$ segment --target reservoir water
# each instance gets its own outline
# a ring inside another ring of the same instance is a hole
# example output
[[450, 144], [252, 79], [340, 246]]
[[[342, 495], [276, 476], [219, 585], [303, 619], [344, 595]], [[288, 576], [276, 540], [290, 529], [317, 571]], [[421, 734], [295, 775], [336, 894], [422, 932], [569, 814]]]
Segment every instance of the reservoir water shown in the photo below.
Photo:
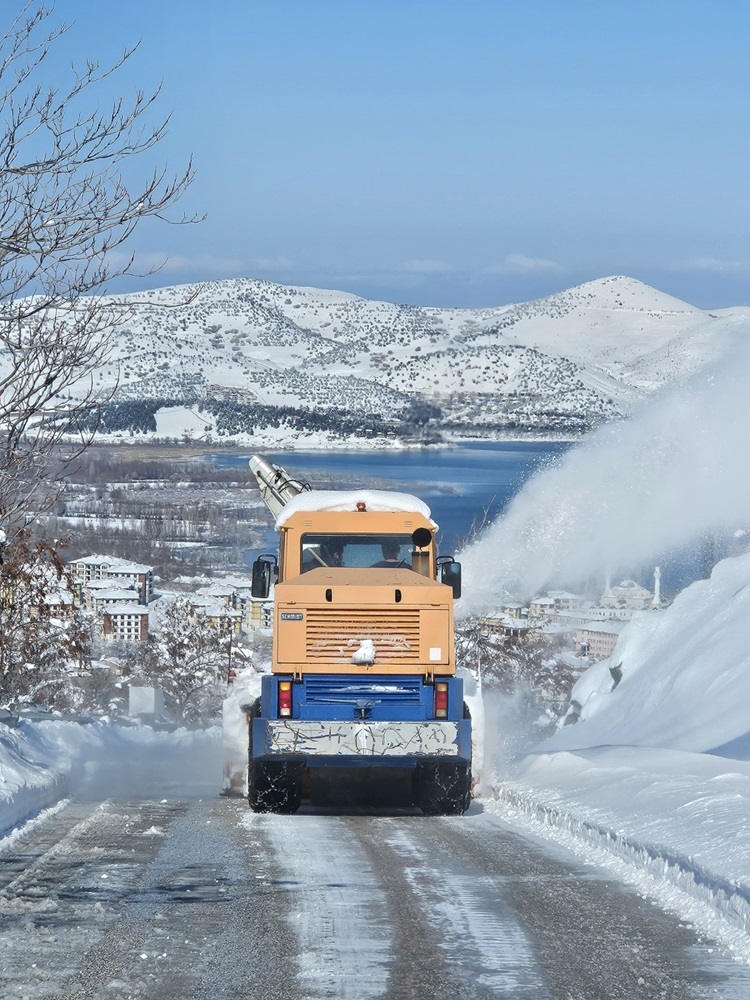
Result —
[[[462, 444], [453, 448], [398, 451], [265, 451], [270, 459], [286, 468], [291, 475], [320, 489], [360, 487], [394, 489], [414, 494], [427, 502], [439, 526], [438, 543], [441, 554], [456, 554], [475, 525], [495, 520], [533, 473], [551, 464], [571, 447], [571, 442], [481, 442]], [[647, 566], [611, 567], [619, 580], [628, 575], [653, 589], [653, 566], [661, 564], [663, 593], [675, 593], [694, 580], [708, 575], [712, 563], [728, 554], [726, 539], [710, 538], [677, 552], [655, 554]], [[234, 454], [214, 454], [211, 458], [219, 466], [246, 469], [251, 452]], [[275, 545], [275, 534], [270, 531], [267, 543], [271, 551]], [[710, 552], [706, 551], [705, 541], [710, 543]]]
[[[272, 452], [268, 456], [295, 477], [321, 488], [350, 488], [363, 487], [395, 489], [417, 495], [429, 505], [440, 528], [438, 539], [443, 554], [456, 551], [476, 523], [495, 518], [536, 470], [552, 462], [570, 447], [570, 442], [483, 442], [463, 444], [452, 448], [386, 452], [382, 451]], [[217, 454], [211, 457], [220, 466], [246, 466], [251, 453], [234, 455]]]

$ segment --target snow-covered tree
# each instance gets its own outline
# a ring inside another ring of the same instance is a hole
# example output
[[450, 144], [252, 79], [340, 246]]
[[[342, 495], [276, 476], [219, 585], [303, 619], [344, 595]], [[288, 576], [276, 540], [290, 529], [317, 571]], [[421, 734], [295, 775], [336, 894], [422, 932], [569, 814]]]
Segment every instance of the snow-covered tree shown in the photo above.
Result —
[[51, 708], [68, 708], [81, 699], [72, 694], [90, 670], [90, 626], [85, 617], [73, 607], [73, 582], [61, 557], [60, 547], [44, 541], [32, 543], [28, 530], [21, 530], [0, 547], [0, 701], [3, 705], [29, 703]]
[[203, 615], [195, 614], [189, 599], [180, 597], [171, 602], [160, 615], [151, 641], [134, 650], [127, 670], [131, 677], [138, 677], [163, 689], [165, 698], [165, 710], [170, 717], [180, 721], [203, 723], [217, 718], [226, 689], [228, 654], [226, 636]]

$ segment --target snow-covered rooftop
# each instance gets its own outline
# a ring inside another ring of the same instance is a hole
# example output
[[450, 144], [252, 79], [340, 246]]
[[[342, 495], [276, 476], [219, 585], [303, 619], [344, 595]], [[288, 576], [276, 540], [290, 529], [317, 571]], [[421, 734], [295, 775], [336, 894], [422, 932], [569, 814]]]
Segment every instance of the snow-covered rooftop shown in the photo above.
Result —
[[126, 602], [133, 601], [136, 596], [136, 591], [121, 588], [101, 589], [97, 588], [97, 592], [95, 596], [95, 601], [108, 600], [121, 600]]
[[602, 621], [592, 620], [580, 625], [579, 630], [584, 631], [613, 635], [619, 635], [629, 623], [624, 621], [617, 620], [613, 620]]
[[133, 563], [122, 560], [113, 560], [107, 571], [109, 574], [144, 574], [152, 571], [153, 567], [142, 564]]
[[121, 603], [112, 605], [106, 608], [106, 613], [110, 615], [149, 615], [149, 609], [142, 605]]

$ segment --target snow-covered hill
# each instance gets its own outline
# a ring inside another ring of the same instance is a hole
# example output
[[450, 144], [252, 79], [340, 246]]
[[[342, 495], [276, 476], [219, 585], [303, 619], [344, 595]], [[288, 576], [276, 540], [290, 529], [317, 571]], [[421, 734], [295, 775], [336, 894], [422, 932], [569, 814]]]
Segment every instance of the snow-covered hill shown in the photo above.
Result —
[[[436, 309], [372, 301], [341, 292], [278, 285], [264, 280], [238, 279], [160, 289], [126, 296], [131, 312], [116, 336], [109, 367], [99, 373], [100, 386], [114, 385], [119, 371], [117, 401], [164, 401], [173, 409], [158, 431], [228, 437], [269, 423], [267, 407], [287, 407], [303, 413], [352, 415], [357, 420], [348, 433], [367, 437], [384, 429], [368, 430], [368, 419], [419, 426], [432, 418], [432, 427], [466, 434], [476, 430], [498, 435], [523, 432], [575, 434], [629, 409], [638, 400], [668, 381], [684, 377], [706, 360], [721, 353], [728, 331], [750, 315], [743, 308], [708, 314], [628, 277], [607, 277], [528, 303], [489, 309]], [[236, 417], [215, 420], [218, 402], [252, 415], [243, 422]], [[430, 403], [441, 410], [415, 416], [414, 403]]]

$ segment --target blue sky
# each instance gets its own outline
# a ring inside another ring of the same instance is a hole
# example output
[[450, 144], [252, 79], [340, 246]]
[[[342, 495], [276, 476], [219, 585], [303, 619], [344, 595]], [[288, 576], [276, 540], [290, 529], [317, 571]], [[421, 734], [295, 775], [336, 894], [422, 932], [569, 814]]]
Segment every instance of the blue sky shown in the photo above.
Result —
[[164, 81], [160, 107], [174, 117], [158, 156], [177, 170], [192, 152], [198, 177], [181, 207], [208, 214], [200, 226], [145, 228], [133, 246], [145, 259], [171, 258], [152, 284], [241, 276], [348, 290], [372, 298], [436, 305], [483, 306], [527, 299], [608, 274], [627, 273], [702, 307], [750, 302], [750, 60], [748, 56], [750, 5], [741, 0], [365, 0], [130, 0], [124, 5], [99, 0], [56, 0], [56, 18], [77, 21], [46, 71], [53, 77], [71, 60], [111, 60], [123, 46], [141, 39], [140, 50], [116, 78], [123, 94]]

